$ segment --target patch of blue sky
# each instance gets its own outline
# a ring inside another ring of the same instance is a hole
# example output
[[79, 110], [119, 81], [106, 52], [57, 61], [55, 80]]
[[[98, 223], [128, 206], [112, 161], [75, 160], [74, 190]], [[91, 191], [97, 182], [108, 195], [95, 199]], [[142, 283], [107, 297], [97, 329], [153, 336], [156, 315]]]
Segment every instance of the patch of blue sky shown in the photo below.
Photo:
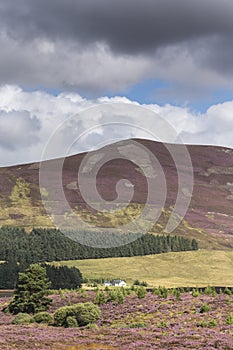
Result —
[[[82, 89], [72, 89], [72, 92], [77, 93], [84, 98], [93, 99], [104, 96], [112, 97], [116, 96], [125, 97], [133, 101], [136, 101], [141, 104], [156, 104], [160, 105], [169, 104], [176, 106], [185, 107], [196, 113], [205, 113], [207, 109], [213, 105], [221, 104], [227, 101], [233, 101], [233, 90], [220, 88], [210, 91], [208, 91], [193, 95], [192, 94], [187, 97], [184, 92], [180, 94], [176, 92], [176, 88], [171, 86], [168, 82], [161, 81], [153, 79], [148, 79], [132, 86], [127, 89], [123, 89], [119, 91], [110, 92], [109, 89], [101, 93], [86, 91]], [[23, 86], [24, 91], [31, 92], [40, 90], [53, 95], [56, 96], [63, 92], [67, 92], [70, 90], [66, 88], [45, 88], [42, 86], [38, 86], [31, 88]]]

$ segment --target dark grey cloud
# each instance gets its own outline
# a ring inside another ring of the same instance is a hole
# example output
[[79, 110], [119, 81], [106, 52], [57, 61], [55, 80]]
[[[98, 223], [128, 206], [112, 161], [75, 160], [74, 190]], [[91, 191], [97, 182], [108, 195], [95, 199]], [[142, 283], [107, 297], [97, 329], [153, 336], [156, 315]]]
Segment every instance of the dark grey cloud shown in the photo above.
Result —
[[43, 36], [53, 39], [60, 39], [75, 40], [86, 44], [101, 41], [106, 42], [113, 51], [128, 53], [140, 53], [173, 43], [214, 35], [223, 36], [233, 34], [233, 2], [229, 0], [147, 0], [140, 1], [130, 0], [42, 0], [38, 1], [28, 0], [15, 1], [9, 0], [2, 4], [0, 10], [2, 14], [0, 18], [3, 26], [7, 27], [8, 32], [14, 37], [25, 39], [39, 36]]
[[201, 55], [201, 64], [212, 68], [222, 73], [222, 74], [226, 74], [233, 73], [233, 33], [229, 33], [223, 37], [217, 35], [210, 40], [208, 42], [207, 50], [205, 50], [205, 55]]
[[[53, 88], [76, 88], [95, 91], [119, 91], [143, 79], [156, 78], [172, 82], [179, 81], [179, 85], [186, 89], [184, 81], [187, 80], [187, 72], [205, 87], [207, 79], [212, 86], [221, 84], [225, 87], [233, 84], [233, 0], [81, 0], [7, 0], [0, 3], [0, 43], [1, 47], [0, 64], [0, 81], [21, 84], [25, 86], [43, 86]], [[174, 58], [167, 49], [179, 53]], [[183, 73], [183, 66], [187, 68]]]

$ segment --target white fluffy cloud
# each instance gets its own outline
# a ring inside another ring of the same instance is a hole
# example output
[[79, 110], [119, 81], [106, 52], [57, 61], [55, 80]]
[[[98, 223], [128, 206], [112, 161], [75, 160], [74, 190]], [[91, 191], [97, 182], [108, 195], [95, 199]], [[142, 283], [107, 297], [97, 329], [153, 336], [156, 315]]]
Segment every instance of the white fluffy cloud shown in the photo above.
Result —
[[[14, 85], [8, 85], [0, 87], [0, 166], [37, 161], [41, 159], [44, 148], [53, 133], [63, 122], [63, 126], [59, 132], [59, 147], [54, 150], [54, 156], [62, 155], [62, 146], [75, 135], [84, 135], [81, 141], [71, 148], [70, 152], [78, 152], [91, 149], [105, 143], [133, 137], [153, 138], [151, 131], [156, 129], [157, 119], [146, 117], [146, 109], [156, 112], [161, 118], [172, 126], [185, 143], [198, 144], [207, 144], [233, 147], [232, 133], [231, 128], [233, 120], [233, 101], [210, 107], [205, 114], [194, 114], [188, 108], [169, 105], [161, 106], [155, 104], [151, 105], [140, 105], [123, 97], [116, 97], [112, 98], [104, 97], [94, 100], [85, 99], [74, 93], [63, 93], [56, 96], [41, 91], [27, 92]], [[117, 105], [121, 106], [120, 112], [117, 118], [111, 105]], [[162, 141], [175, 141], [170, 135], [159, 133], [165, 137]], [[109, 106], [108, 110], [100, 106], [106, 106], [107, 102]], [[137, 110], [132, 110], [132, 106], [138, 106]], [[90, 108], [98, 105], [98, 109], [90, 109]], [[142, 127], [137, 127], [139, 119]], [[105, 127], [105, 123], [112, 123]], [[100, 126], [92, 129], [95, 125]], [[73, 115], [76, 118], [70, 119]], [[89, 109], [89, 113], [84, 112]]]
[[[13, 151], [17, 151], [18, 148], [24, 148], [37, 143], [39, 139], [40, 121], [36, 116], [32, 116], [28, 111], [12, 111], [10, 112], [0, 111], [0, 147], [7, 150]], [[26, 132], [26, 138], [25, 135], [25, 130]], [[14, 140], [14, 142], [11, 141]]]

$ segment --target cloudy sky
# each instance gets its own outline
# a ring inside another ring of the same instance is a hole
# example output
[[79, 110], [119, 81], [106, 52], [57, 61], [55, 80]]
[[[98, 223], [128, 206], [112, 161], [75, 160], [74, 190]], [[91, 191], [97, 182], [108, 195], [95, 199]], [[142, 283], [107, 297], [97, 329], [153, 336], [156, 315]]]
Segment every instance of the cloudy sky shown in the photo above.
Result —
[[[6, 165], [40, 160], [45, 146], [52, 134], [60, 124], [77, 115], [76, 122], [79, 133], [89, 130], [94, 120], [95, 125], [118, 121], [118, 116], [94, 111], [93, 120], [83, 120], [88, 117], [81, 112], [93, 106], [109, 103], [124, 103], [127, 125], [137, 123], [139, 116], [128, 115], [131, 106], [140, 106], [155, 112], [175, 128], [177, 134], [187, 143], [207, 144], [233, 147], [233, 0], [92, 0], [0, 0], [0, 165]], [[109, 140], [146, 135], [135, 132], [132, 127], [125, 126], [124, 132], [116, 127], [106, 132]], [[82, 146], [77, 151], [93, 148], [101, 142], [104, 131], [100, 130], [89, 131]], [[147, 118], [140, 116], [145, 128], [147, 127]], [[64, 137], [70, 137], [64, 127]], [[120, 122], [125, 122], [121, 115]]]

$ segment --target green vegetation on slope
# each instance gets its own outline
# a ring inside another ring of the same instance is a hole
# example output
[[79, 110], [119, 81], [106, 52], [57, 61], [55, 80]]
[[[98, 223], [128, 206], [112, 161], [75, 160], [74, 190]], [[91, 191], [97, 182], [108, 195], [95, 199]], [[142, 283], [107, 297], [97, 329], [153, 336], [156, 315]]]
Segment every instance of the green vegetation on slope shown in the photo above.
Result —
[[120, 278], [124, 279], [127, 283], [131, 283], [137, 279], [147, 281], [150, 286], [157, 286], [162, 285], [167, 287], [196, 286], [204, 286], [208, 285], [223, 286], [233, 286], [233, 252], [217, 251], [200, 250], [189, 252], [165, 253], [164, 254], [139, 257], [113, 258], [89, 260], [70, 261], [56, 262], [55, 265], [61, 265], [74, 266], [79, 268], [84, 278], [104, 278], [109, 279]]
[[[33, 226], [42, 227], [53, 227], [51, 220], [45, 211], [39, 196], [39, 187], [35, 184], [26, 181], [22, 177], [16, 178], [13, 174], [9, 173], [7, 176], [8, 180], [11, 184], [11, 191], [9, 196], [3, 195], [3, 189], [1, 189], [0, 204], [0, 224], [5, 225], [21, 227], [29, 228], [30, 230]], [[14, 184], [12, 187], [12, 183]]]

